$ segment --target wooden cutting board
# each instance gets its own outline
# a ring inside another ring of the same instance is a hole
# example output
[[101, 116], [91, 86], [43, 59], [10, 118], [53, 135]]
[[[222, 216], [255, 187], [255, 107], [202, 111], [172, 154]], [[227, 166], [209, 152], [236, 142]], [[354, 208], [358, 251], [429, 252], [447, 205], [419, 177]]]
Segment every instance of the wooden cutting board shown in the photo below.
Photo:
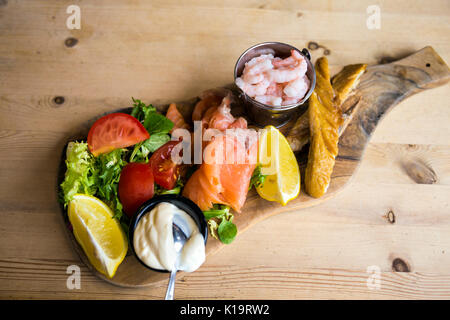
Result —
[[[290, 210], [297, 210], [316, 205], [332, 197], [341, 191], [355, 173], [360, 163], [367, 145], [378, 123], [393, 107], [406, 98], [418, 92], [445, 84], [450, 80], [450, 70], [441, 57], [430, 47], [426, 47], [405, 58], [388, 64], [369, 66], [362, 77], [359, 85], [354, 92], [344, 103], [342, 107], [346, 114], [353, 117], [341, 136], [339, 142], [339, 150], [330, 185], [326, 194], [321, 199], [314, 199], [303, 192], [304, 187], [298, 197], [284, 206], [260, 198], [254, 190], [250, 191], [241, 214], [235, 214], [234, 222], [238, 229], [238, 235], [257, 222], [275, 214]], [[168, 281], [169, 273], [157, 272], [147, 269], [140, 264], [130, 252], [119, 267], [114, 278], [110, 279], [98, 272], [92, 267], [80, 246], [75, 239], [69, 225], [66, 212], [61, 207], [63, 217], [67, 227], [66, 230], [74, 248], [86, 265], [99, 277], [115, 285], [126, 287], [136, 287], [154, 285]], [[215, 253], [224, 245], [219, 241], [209, 236], [206, 248], [207, 256]], [[189, 101], [176, 104], [184, 115], [189, 115], [192, 111], [196, 98]], [[58, 181], [57, 190], [64, 177], [65, 167], [62, 160]], [[70, 140], [83, 138], [87, 136], [86, 128], [90, 127], [84, 124], [79, 135]], [[305, 152], [298, 155], [300, 167], [304, 168]], [[177, 277], [182, 277], [184, 272], [179, 272]]]

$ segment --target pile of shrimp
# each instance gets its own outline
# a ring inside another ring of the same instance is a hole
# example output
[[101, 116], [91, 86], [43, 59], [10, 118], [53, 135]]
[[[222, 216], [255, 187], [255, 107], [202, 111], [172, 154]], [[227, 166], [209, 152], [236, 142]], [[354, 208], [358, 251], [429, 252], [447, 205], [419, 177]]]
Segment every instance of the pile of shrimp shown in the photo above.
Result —
[[249, 96], [261, 103], [274, 106], [284, 106], [294, 104], [300, 101], [308, 91], [310, 87], [310, 81], [306, 74], [307, 68], [307, 64], [303, 56], [297, 50], [291, 50], [291, 56], [284, 59], [275, 57], [271, 54], [263, 54], [250, 60], [246, 63], [241, 77], [236, 78], [236, 85], [244, 91]]

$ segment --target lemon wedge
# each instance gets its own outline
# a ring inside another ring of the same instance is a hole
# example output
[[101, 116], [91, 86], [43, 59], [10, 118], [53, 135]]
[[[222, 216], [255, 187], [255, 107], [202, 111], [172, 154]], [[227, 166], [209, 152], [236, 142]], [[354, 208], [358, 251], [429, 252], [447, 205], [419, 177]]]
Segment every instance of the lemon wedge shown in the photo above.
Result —
[[118, 221], [114, 219], [112, 210], [103, 202], [95, 197], [82, 194], [76, 194], [70, 202], [68, 208], [68, 216], [73, 228], [73, 232], [75, 237], [81, 246], [92, 265], [100, 272], [110, 278], [114, 276], [118, 267], [125, 257], [128, 247], [127, 239]]
[[280, 204], [285, 205], [291, 200], [297, 197], [300, 192], [300, 173], [297, 160], [286, 138], [279, 130], [272, 126], [266, 126], [262, 132], [259, 140], [258, 155], [259, 163], [261, 166], [261, 173], [267, 175], [264, 184], [256, 188], [259, 195], [266, 200], [279, 202]]

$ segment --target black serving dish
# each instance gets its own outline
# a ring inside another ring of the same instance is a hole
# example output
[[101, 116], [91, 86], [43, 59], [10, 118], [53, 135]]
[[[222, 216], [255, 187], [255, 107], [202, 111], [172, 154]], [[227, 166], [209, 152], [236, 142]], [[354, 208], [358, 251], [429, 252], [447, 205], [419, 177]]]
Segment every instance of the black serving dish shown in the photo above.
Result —
[[202, 211], [194, 202], [187, 198], [179, 195], [159, 195], [145, 202], [136, 212], [130, 222], [129, 229], [129, 243], [132, 252], [138, 261], [145, 267], [154, 271], [167, 273], [170, 271], [158, 269], [150, 267], [143, 262], [135, 252], [133, 239], [135, 230], [141, 218], [153, 209], [157, 204], [164, 202], [168, 202], [176, 206], [187, 213], [194, 221], [203, 237], [206, 245], [208, 234], [208, 229], [206, 220]]

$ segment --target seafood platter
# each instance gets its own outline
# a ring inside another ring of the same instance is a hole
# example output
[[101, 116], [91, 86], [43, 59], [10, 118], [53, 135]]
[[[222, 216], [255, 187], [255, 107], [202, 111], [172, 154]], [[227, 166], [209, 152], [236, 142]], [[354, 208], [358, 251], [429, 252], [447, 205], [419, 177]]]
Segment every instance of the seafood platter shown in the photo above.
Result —
[[244, 51], [237, 60], [234, 72], [234, 83], [202, 92], [189, 101], [176, 101], [168, 105], [154, 106], [151, 101], [143, 101], [136, 97], [130, 98], [130, 104], [123, 109], [95, 117], [79, 135], [68, 141], [62, 153], [58, 182], [58, 191], [62, 215], [74, 248], [92, 272], [104, 280], [120, 286], [133, 287], [153, 285], [168, 281], [168, 277], [196, 271], [213, 254], [224, 246], [231, 246], [243, 231], [260, 220], [287, 210], [298, 210], [321, 203], [343, 189], [357, 169], [374, 129], [385, 114], [406, 97], [426, 89], [444, 84], [450, 79], [450, 73], [446, 64], [430, 46], [403, 59], [382, 65], [368, 65], [362, 60], [346, 66], [332, 75], [327, 57], [311, 57], [308, 51], [281, 42], [268, 42], [255, 45]]

